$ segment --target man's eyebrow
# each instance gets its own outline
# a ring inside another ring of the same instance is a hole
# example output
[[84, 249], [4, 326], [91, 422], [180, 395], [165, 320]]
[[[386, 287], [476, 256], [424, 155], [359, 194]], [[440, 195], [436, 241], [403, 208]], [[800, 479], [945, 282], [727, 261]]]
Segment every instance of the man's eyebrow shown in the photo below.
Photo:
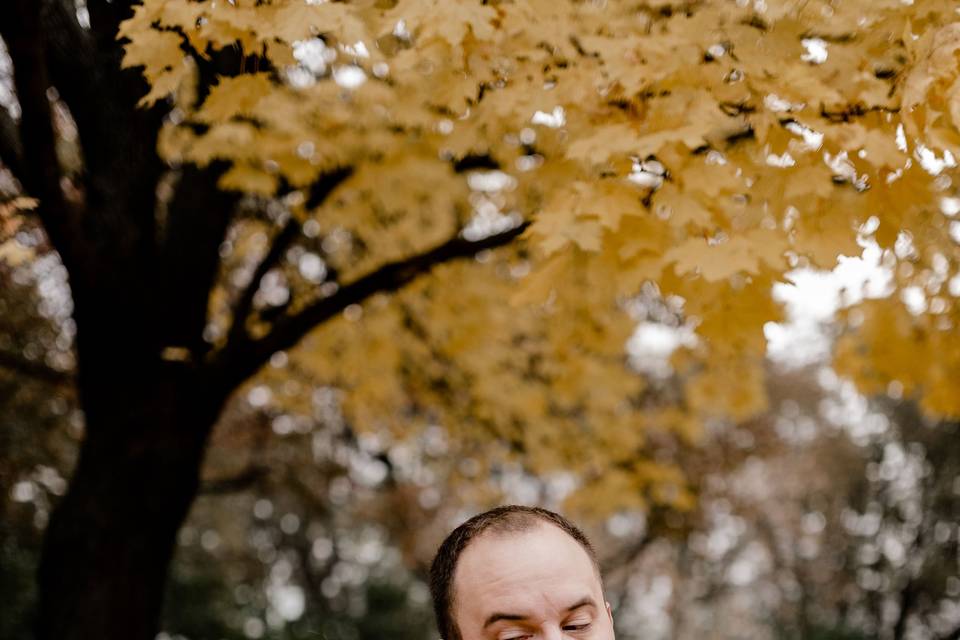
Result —
[[587, 606], [594, 606], [592, 607], [597, 608], [596, 604], [592, 597], [586, 596], [567, 608], [566, 612], [572, 612], [580, 608]]
[[[499, 621], [521, 621], [527, 619], [527, 615], [496, 612], [490, 615], [486, 620], [483, 627], [485, 629]], [[596, 609], [596, 604], [592, 597], [586, 596], [568, 607], [565, 611], [569, 613], [586, 606], [592, 606]]]
[[506, 620], [507, 621], [521, 621], [527, 619], [528, 616], [517, 614], [501, 613], [497, 612], [490, 615], [485, 622], [483, 628], [485, 629], [497, 622]]

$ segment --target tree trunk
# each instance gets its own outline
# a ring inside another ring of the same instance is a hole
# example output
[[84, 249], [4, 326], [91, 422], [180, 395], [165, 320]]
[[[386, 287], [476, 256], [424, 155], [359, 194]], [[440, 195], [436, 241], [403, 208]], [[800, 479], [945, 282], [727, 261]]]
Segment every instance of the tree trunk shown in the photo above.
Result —
[[158, 360], [152, 368], [160, 374], [133, 370], [114, 371], [109, 384], [95, 377], [104, 373], [100, 367], [86, 379], [96, 386], [80, 384], [87, 411], [87, 433], [68, 493], [53, 512], [47, 529], [39, 574], [40, 618], [37, 622], [37, 640], [152, 640], [157, 633], [166, 579], [178, 531], [197, 492], [201, 465], [207, 437], [223, 403], [220, 395], [203, 392], [204, 386], [195, 371]]

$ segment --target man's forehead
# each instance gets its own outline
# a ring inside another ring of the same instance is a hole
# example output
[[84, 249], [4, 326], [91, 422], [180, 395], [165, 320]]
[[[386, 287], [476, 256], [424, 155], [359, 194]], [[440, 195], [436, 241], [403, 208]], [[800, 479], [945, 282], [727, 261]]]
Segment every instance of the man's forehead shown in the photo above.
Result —
[[486, 531], [471, 542], [460, 556], [454, 578], [454, 599], [460, 593], [488, 587], [494, 592], [512, 582], [540, 579], [558, 579], [557, 588], [568, 587], [576, 591], [582, 591], [582, 585], [592, 585], [598, 578], [593, 561], [580, 543], [558, 527], [548, 523], [536, 523], [529, 528], [519, 531]]
[[469, 554], [475, 556], [493, 552], [502, 552], [506, 549], [525, 547], [529, 550], [542, 549], [548, 547], [568, 547], [571, 552], [576, 549], [583, 558], [590, 562], [590, 556], [580, 543], [571, 535], [559, 527], [551, 523], [537, 520], [522, 528], [490, 528], [471, 540], [462, 553], [461, 559]]

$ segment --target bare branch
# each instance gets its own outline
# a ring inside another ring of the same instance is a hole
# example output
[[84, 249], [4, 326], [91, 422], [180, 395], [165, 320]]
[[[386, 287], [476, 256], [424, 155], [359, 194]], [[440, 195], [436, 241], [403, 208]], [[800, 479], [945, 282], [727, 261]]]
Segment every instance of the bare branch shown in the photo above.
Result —
[[263, 466], [255, 465], [246, 469], [235, 476], [213, 479], [203, 483], [200, 489], [200, 494], [223, 494], [241, 491], [251, 487], [267, 475], [269, 469]]
[[441, 264], [474, 256], [480, 251], [506, 245], [519, 236], [530, 224], [526, 222], [514, 228], [474, 242], [458, 236], [430, 250], [393, 263], [386, 264], [375, 271], [341, 288], [331, 296], [317, 300], [298, 313], [279, 320], [269, 334], [255, 341], [228, 345], [217, 363], [224, 381], [232, 387], [255, 373], [275, 352], [292, 347], [313, 328], [340, 313], [350, 305], [358, 304], [375, 294], [395, 291]]

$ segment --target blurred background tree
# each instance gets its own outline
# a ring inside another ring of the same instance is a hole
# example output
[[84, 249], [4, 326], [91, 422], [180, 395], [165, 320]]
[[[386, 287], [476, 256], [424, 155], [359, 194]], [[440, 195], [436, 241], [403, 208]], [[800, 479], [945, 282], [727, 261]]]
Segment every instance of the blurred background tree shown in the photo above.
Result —
[[[942, 1], [691, 3], [471, 2], [233, 3], [150, 0], [142, 4], [19, 0], [3, 6], [0, 131], [0, 276], [4, 278], [3, 397], [3, 583], [12, 613], [3, 632], [22, 637], [33, 618], [40, 638], [185, 636], [190, 637], [427, 637], [430, 627], [423, 572], [442, 533], [474, 510], [506, 500], [559, 507], [590, 524], [604, 553], [622, 636], [919, 637], [957, 637], [956, 461], [948, 444], [960, 412], [955, 386], [960, 360], [955, 327], [960, 281], [960, 201], [956, 194], [958, 35], [953, 3]], [[818, 340], [772, 348], [807, 327], [781, 321], [803, 307], [815, 309]]]
[[[924, 418], [909, 401], [888, 397], [869, 402], [821, 362], [795, 364], [773, 360], [769, 378], [770, 412], [740, 425], [717, 423], [704, 437], [703, 446], [686, 452], [681, 463], [699, 497], [694, 511], [623, 510], [590, 525], [603, 553], [608, 594], [616, 609], [619, 637], [628, 638], [951, 638], [960, 626], [957, 572], [958, 470], [957, 425]], [[215, 434], [201, 495], [181, 533], [164, 615], [162, 638], [383, 638], [431, 639], [434, 631], [424, 578], [433, 547], [450, 525], [484, 504], [502, 499], [559, 506], [570, 485], [562, 476], [544, 480], [507, 464], [482, 478], [489, 494], [472, 502], [450, 488], [449, 475], [474, 460], [451, 455], [449, 436], [439, 426], [398, 442], [383, 433], [355, 434], [336, 409], [337, 391], [314, 383], [300, 371], [289, 373], [310, 395], [310, 414], [289, 413], [279, 397], [260, 407], [243, 398], [229, 411]], [[24, 271], [17, 286], [8, 270], [4, 274], [5, 317], [19, 325], [8, 336], [36, 345], [15, 369], [4, 367], [4, 478], [2, 639], [29, 637], [40, 536], [52, 503], [63, 491], [79, 435], [79, 415], [65, 378], [46, 365], [70, 353], [55, 343], [63, 319], [45, 317], [37, 308], [44, 298]], [[807, 348], [823, 349], [807, 335]]]

